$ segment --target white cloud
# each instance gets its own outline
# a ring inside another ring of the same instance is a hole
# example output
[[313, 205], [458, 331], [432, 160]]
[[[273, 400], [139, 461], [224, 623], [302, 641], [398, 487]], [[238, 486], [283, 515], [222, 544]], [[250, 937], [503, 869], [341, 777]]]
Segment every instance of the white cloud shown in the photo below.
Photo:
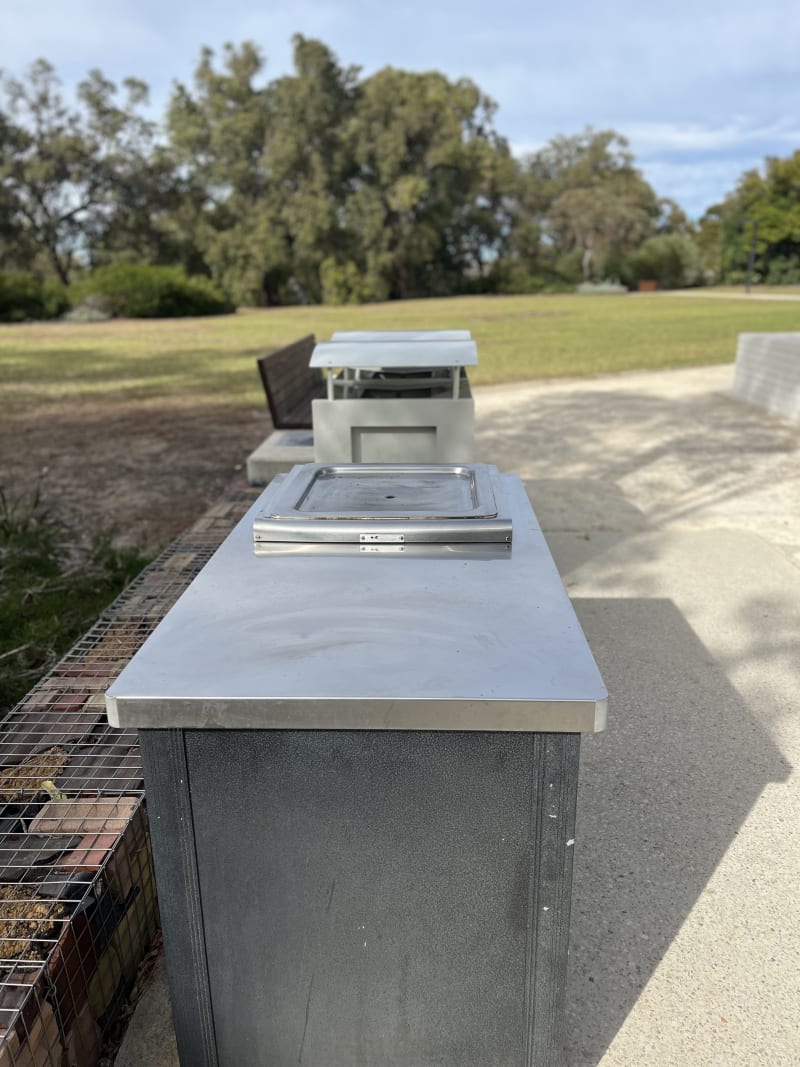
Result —
[[800, 124], [794, 116], [784, 116], [763, 124], [750, 120], [732, 120], [718, 127], [708, 123], [687, 121], [681, 122], [621, 122], [617, 127], [629, 140], [639, 156], [667, 152], [711, 153], [731, 149], [741, 150], [750, 146], [781, 144], [791, 149], [800, 146]]
[[743, 172], [749, 169], [758, 169], [760, 160], [740, 157], [734, 159], [720, 160], [676, 161], [664, 160], [645, 163], [641, 168], [643, 175], [660, 196], [667, 197], [679, 203], [691, 218], [698, 218], [712, 205], [721, 201], [727, 193], [733, 191]]

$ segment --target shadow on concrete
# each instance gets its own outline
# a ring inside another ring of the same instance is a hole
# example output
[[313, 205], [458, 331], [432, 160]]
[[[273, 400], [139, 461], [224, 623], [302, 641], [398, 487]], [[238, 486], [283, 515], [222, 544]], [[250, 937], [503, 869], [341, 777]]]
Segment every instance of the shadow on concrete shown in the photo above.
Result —
[[[767, 464], [794, 464], [800, 448], [800, 427], [747, 408], [722, 393], [704, 392], [677, 397], [607, 385], [603, 388], [539, 389], [531, 396], [522, 385], [519, 397], [502, 407], [488, 389], [479, 404], [476, 457], [520, 474], [525, 479], [577, 479], [593, 483], [595, 494], [613, 490], [615, 483], [624, 485], [632, 495], [652, 500], [655, 510], [652, 516], [659, 524], [687, 520], [700, 511], [736, 499], [754, 489], [754, 475]], [[606, 513], [606, 528], [620, 529], [620, 515]], [[565, 528], [572, 529], [580, 508], [563, 510], [574, 517]], [[539, 517], [545, 530], [549, 526], [547, 516]]]
[[[527, 477], [525, 484], [569, 593], [576, 587], [572, 602], [610, 694], [608, 732], [583, 738], [572, 912], [567, 1064], [571, 1067], [597, 1067], [767, 786], [787, 779], [792, 768], [772, 738], [769, 727], [787, 712], [776, 693], [761, 693], [757, 710], [730, 684], [735, 672], [753, 666], [787, 680], [796, 670], [796, 606], [779, 578], [758, 584], [769, 563], [742, 562], [735, 545], [759, 549], [760, 542], [744, 533], [714, 530], [677, 535], [660, 530], [634, 505], [612, 478], [642, 460], [600, 455], [594, 465], [610, 469], [599, 477]], [[718, 620], [737, 637], [721, 643], [727, 651], [710, 652], [675, 601], [665, 596], [665, 587], [717, 605]], [[747, 567], [747, 593], [727, 571], [732, 561]], [[565, 448], [564, 465], [574, 462], [575, 451]], [[580, 596], [586, 581], [596, 595]], [[718, 490], [712, 479], [705, 491], [711, 496]], [[696, 962], [713, 968], [713, 958]], [[680, 558], [687, 570], [675, 573]]]
[[767, 783], [786, 780], [791, 767], [672, 602], [665, 599], [576, 599], [573, 603], [613, 699], [609, 729], [605, 734], [587, 738], [583, 747], [574, 881], [568, 1030], [570, 1067], [596, 1067], [650, 979]]

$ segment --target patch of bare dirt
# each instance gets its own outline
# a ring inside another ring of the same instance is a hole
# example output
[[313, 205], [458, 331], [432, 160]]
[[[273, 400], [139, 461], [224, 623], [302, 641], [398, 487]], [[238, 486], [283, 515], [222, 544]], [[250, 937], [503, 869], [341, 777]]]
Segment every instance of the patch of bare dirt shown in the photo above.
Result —
[[198, 404], [196, 397], [170, 400], [54, 404], [31, 411], [7, 413], [0, 422], [0, 482], [9, 497], [31, 494], [39, 484], [43, 502], [68, 528], [73, 539], [84, 542], [101, 529], [116, 526], [119, 543], [139, 544], [154, 554], [198, 518], [232, 481], [243, 480], [246, 457], [271, 430], [268, 411], [229, 405]]

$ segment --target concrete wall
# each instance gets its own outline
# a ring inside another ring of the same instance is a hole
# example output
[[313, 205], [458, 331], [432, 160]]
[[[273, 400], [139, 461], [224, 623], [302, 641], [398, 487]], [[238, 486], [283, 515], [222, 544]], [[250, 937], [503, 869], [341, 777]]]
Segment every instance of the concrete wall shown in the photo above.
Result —
[[739, 335], [736, 357], [733, 390], [734, 396], [752, 405], [800, 423], [800, 333], [745, 333]]

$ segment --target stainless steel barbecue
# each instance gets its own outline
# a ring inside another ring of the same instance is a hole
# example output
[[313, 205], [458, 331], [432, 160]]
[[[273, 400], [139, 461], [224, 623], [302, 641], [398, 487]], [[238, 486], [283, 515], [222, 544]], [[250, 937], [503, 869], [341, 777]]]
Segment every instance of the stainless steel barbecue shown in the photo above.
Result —
[[580, 737], [605, 725], [606, 691], [519, 479], [480, 464], [322, 464], [298, 467], [269, 487], [107, 692], [110, 722], [139, 726], [175, 1023], [182, 1063], [195, 1067], [231, 1067], [301, 1060], [312, 1067], [343, 1064], [462, 1067], [560, 1063]]
[[298, 541], [303, 543], [412, 544], [419, 543], [444, 544], [464, 542], [509, 543], [512, 537], [511, 518], [499, 516], [492, 485], [492, 468], [482, 465], [320, 464], [297, 467], [264, 498], [264, 507], [253, 523], [256, 551], [273, 544]]

